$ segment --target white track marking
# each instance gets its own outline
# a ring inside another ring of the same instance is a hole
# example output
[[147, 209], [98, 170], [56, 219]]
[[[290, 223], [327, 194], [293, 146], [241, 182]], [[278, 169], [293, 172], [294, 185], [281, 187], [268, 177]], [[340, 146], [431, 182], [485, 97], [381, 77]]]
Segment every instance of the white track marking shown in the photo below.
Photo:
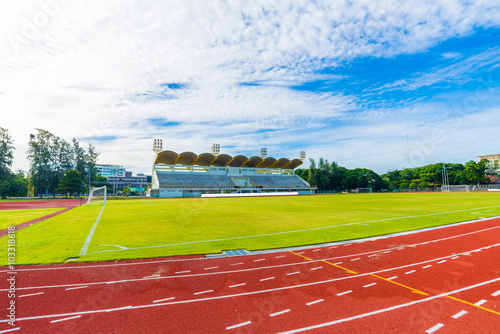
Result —
[[323, 302], [324, 300], [325, 299], [321, 299], [313, 301], [305, 304], [308, 306], [313, 305], [317, 303]]
[[328, 249], [333, 249], [338, 247], [336, 246], [331, 246], [333, 247], [328, 247]]
[[312, 251], [314, 252], [321, 251], [321, 249], [316, 249], [314, 250]]
[[352, 291], [353, 290], [349, 290], [341, 293], [338, 293], [337, 296], [340, 296], [351, 293]]
[[298, 252], [296, 253], [300, 255], [306, 253], [304, 252]]
[[338, 265], [339, 265], [343, 263], [344, 262], [338, 262], [333, 264]]
[[18, 328], [14, 328], [0, 331], [0, 333], [5, 333], [15, 331], [20, 329], [22, 327], [16, 327]]
[[236, 263], [230, 265], [232, 266], [241, 265], [245, 264], [241, 262], [240, 263]]
[[[183, 276], [164, 276], [159, 279], [175, 279], [181, 277], [193, 277], [213, 275], [235, 273], [266, 269], [276, 268], [288, 266], [295, 266], [301, 264], [305, 264], [325, 261], [324, 259], [320, 260], [279, 265], [273, 266], [243, 269], [237, 270], [195, 274]], [[451, 255], [443, 257], [409, 264], [376, 271], [342, 278], [335, 278], [330, 280], [313, 282], [310, 284], [320, 284], [340, 280], [382, 273], [405, 268], [408, 268], [434, 262], [438, 260], [451, 257]], [[67, 284], [46, 286], [16, 287], [16, 290], [24, 290], [53, 288], [70, 287], [79, 286], [83, 283], [73, 283]], [[138, 278], [136, 279], [128, 279], [117, 281], [88, 282], [83, 284], [90, 285], [113, 284], [120, 283], [139, 282], [147, 280], [142, 278]], [[500, 242], [491, 246], [490, 247], [500, 246]], [[424, 268], [432, 267], [432, 265], [421, 267]], [[8, 289], [0, 289], [0, 291], [8, 291]]]
[[269, 278], [260, 279], [260, 281], [267, 281], [268, 280], [275, 279], [275, 277], [267, 277]]
[[467, 311], [463, 310], [461, 311], [456, 314], [452, 316], [452, 318], [457, 319], [462, 316], [468, 313]]
[[407, 275], [412, 273], [416, 272], [416, 270], [412, 270], [404, 273], [407, 274]]
[[36, 293], [23, 295], [19, 295], [18, 297], [25, 297], [39, 295], [44, 294], [44, 292], [40, 292]]
[[479, 306], [487, 302], [488, 301], [483, 299], [479, 301], [474, 304]]
[[447, 260], [443, 260], [436, 263], [438, 263], [439, 264], [447, 262]]
[[459, 256], [455, 256], [450, 259], [453, 260], [459, 258]]
[[156, 274], [154, 275], [153, 275], [142, 277], [146, 279], [161, 277], [159, 276], [161, 275]]
[[130, 304], [129, 306], [122, 307], [111, 309], [105, 311], [107, 312], [111, 312], [120, 310], [131, 309], [132, 307]]
[[383, 254], [390, 253], [392, 251], [388, 250], [390, 251], [384, 251]]
[[175, 274], [180, 274], [189, 273], [192, 271], [190, 270], [187, 270], [183, 271], [175, 272]]
[[496, 296], [495, 297], [500, 295], [500, 290], [497, 291], [493, 293], [492, 292], [492, 296]]
[[433, 333], [443, 327], [445, 326], [441, 323], [438, 323], [438, 324], [427, 330], [425, 332], [429, 334]]
[[272, 317], [280, 315], [291, 311], [290, 309], [285, 309], [287, 310], [280, 311], [275, 313], [269, 314], [270, 317]]
[[240, 327], [251, 324], [251, 322], [249, 321], [244, 322], [239, 324], [226, 327], [226, 330], [228, 330]]
[[378, 255], [380, 254], [371, 254], [373, 255], [368, 255], [368, 257], [373, 257]]
[[351, 246], [351, 244], [345, 244], [342, 246]]
[[356, 261], [362, 259], [360, 258], [354, 258], [356, 259], [351, 259], [351, 261]]
[[[96, 228], [98, 223], [100, 219], [104, 209], [106, 205], [106, 201], [105, 201], [101, 210], [95, 222], [88, 235], [80, 252], [79, 255], [80, 256], [86, 255], [89, 245]], [[117, 251], [121, 251], [124, 249], [118, 249], [120, 250], [115, 250]]]
[[316, 267], [309, 269], [312, 270], [317, 270], [323, 268], [322, 266], [318, 266], [320, 267]]
[[370, 284], [364, 285], [363, 288], [365, 288], [373, 286], [377, 284], [378, 283], [372, 283]]
[[78, 318], [82, 317], [80, 316], [82, 315], [79, 315], [75, 316], [62, 319], [53, 320], [49, 323], [54, 323], [64, 321], [70, 320]]
[[72, 290], [85, 288], [89, 287], [86, 285], [84, 286], [75, 287], [69, 288], [64, 289], [66, 290]]
[[205, 270], [209, 270], [216, 269], [219, 267], [217, 266], [212, 266], [214, 267], [209, 267], [203, 269]]
[[[145, 261], [129, 263], [119, 263], [98, 265], [78, 266], [69, 266], [36, 268], [16, 269], [16, 272], [33, 271], [60, 270], [66, 269], [70, 270], [96, 268], [104, 268], [109, 269], [110, 267], [121, 266], [141, 265], [161, 263], [178, 262], [193, 261], [206, 260], [206, 258], [195, 258], [193, 259], [166, 260], [150, 261]], [[380, 250], [372, 251], [348, 255], [306, 262], [300, 262], [289, 264], [265, 267], [251, 268], [248, 270], [260, 270], [262, 269], [283, 266], [297, 265], [307, 263], [351, 257], [369, 254], [378, 253], [385, 250], [384, 249]], [[434, 240], [424, 243], [419, 243], [412, 245], [414, 246], [426, 244], [430, 242], [437, 242], [487, 231], [500, 228], [500, 226], [493, 227], [453, 236]], [[454, 225], [447, 225], [439, 228], [445, 228], [458, 226], [464, 224], [474, 223], [472, 222], [468, 222], [464, 223], [458, 223]], [[494, 247], [500, 245], [500, 244], [495, 244], [487, 247]], [[424, 231], [415, 231], [411, 233], [416, 234]], [[0, 270], [0, 273], [5, 272], [9, 272], [9, 270]], [[488, 248], [484, 247], [482, 248], [486, 249]], [[470, 255], [470, 252], [466, 253]]]
[[283, 258], [287, 256], [285, 255], [280, 255], [282, 256], [277, 256], [275, 257], [276, 259], [281, 258]]
[[261, 258], [263, 259], [259, 259], [252, 261], [254, 262], [258, 262], [266, 260], [265, 258]]
[[399, 276], [394, 276], [392, 277], [386, 279], [388, 280], [392, 280], [398, 277]]
[[245, 283], [242, 283], [238, 284], [229, 286], [229, 288], [235, 288], [233, 287], [243, 286], [247, 284]]
[[212, 292], [215, 290], [206, 290], [204, 291], [193, 293], [193, 295], [198, 295]]
[[285, 274], [288, 276], [289, 275], [293, 275], [298, 274], [301, 272], [299, 271], [295, 272]]
[[171, 297], [163, 299], [153, 301], [153, 303], [163, 302], [166, 301], [175, 299], [175, 297]]
[[[294, 330], [286, 333], [294, 333], [312, 329], [319, 328], [331, 325], [361, 318], [417, 304], [425, 302], [446, 296], [465, 291], [500, 281], [500, 277], [494, 279], [452, 291], [446, 292], [441, 294], [410, 302], [405, 304], [401, 304], [394, 306], [347, 318], [336, 320], [332, 322], [320, 324], [305, 328]], [[239, 297], [284, 290], [292, 289], [300, 287], [314, 285], [309, 283], [298, 285], [278, 288], [228, 295], [216, 296], [196, 299], [170, 302], [164, 303], [129, 306], [128, 309], [142, 309], [160, 306], [182, 304], [215, 300]], [[91, 314], [97, 314], [105, 312], [111, 312], [121, 310], [125, 308], [117, 308], [113, 309], [104, 309], [83, 311], [67, 313], [35, 316], [21, 318], [17, 318], [16, 321], [20, 321], [52, 318], [57, 317], [78, 315]], [[326, 281], [329, 283], [334, 281], [342, 280], [346, 278], [340, 278]], [[0, 320], [0, 323], [4, 323], [9, 321], [9, 319]], [[348, 278], [362, 276], [349, 276]]]
[[423, 267], [421, 268], [424, 269], [432, 267], [432, 265], [427, 265]]

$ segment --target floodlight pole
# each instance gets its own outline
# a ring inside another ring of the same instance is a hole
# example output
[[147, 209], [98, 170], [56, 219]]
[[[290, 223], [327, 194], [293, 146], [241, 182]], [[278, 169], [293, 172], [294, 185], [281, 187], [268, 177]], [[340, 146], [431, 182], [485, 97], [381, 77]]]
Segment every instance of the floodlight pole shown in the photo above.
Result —
[[447, 166], [443, 165], [442, 178], [443, 182], [442, 187], [442, 192], [448, 192], [450, 191], [449, 186], [449, 177], [447, 169], [451, 168], [449, 167], [445, 167]]

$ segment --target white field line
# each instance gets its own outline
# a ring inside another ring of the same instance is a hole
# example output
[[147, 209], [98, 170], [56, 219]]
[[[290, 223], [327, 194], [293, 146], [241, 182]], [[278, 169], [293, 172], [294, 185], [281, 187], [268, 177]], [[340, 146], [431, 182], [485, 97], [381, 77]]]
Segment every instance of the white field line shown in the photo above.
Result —
[[193, 293], [193, 295], [197, 295], [202, 294], [213, 292], [215, 290], [206, 290], [204, 291]]
[[337, 296], [340, 296], [351, 293], [352, 291], [353, 290], [349, 290], [341, 293], [338, 293]]
[[[174, 262], [179, 262], [201, 260], [207, 260], [204, 258], [197, 258], [193, 259], [169, 260], [144, 261], [129, 263], [105, 264], [104, 265], [72, 266], [50, 267], [38, 268], [16, 269], [16, 272], [31, 271], [61, 270], [66, 269], [73, 270], [77, 269], [100, 268], [107, 268], [119, 266], [144, 265], [151, 264]], [[319, 262], [325, 260], [331, 260], [371, 254], [375, 257], [379, 253], [388, 249], [382, 249], [373, 251], [329, 258], [306, 262], [301, 262], [290, 264], [286, 264], [274, 266], [255, 268], [251, 268], [248, 270], [258, 270], [268, 268], [301, 264], [315, 262]], [[413, 244], [412, 246], [415, 246], [457, 238], [500, 228], [500, 226], [493, 227], [466, 233], [438, 239], [431, 240], [431, 241]], [[494, 244], [487, 247], [482, 247], [486, 249], [497, 246], [499, 244]], [[447, 225], [443, 228], [458, 226], [459, 225]], [[0, 270], [0, 273], [9, 272], [9, 270]], [[239, 265], [244, 263], [242, 261], [241, 263], [231, 264], [232, 265]], [[471, 251], [460, 254], [470, 254]], [[460, 225], [465, 223], [459, 223]], [[389, 248], [390, 250], [395, 248]], [[421, 233], [417, 231], [416, 233]]]
[[412, 270], [404, 273], [407, 274], [407, 275], [412, 273], [416, 272], [416, 270]]
[[299, 271], [295, 272], [285, 274], [288, 275], [286, 276], [298, 274], [301, 272]]
[[285, 255], [281, 255], [279, 256], [274, 257], [277, 259], [279, 258], [283, 258], [287, 256]]
[[452, 318], [457, 319], [462, 316], [468, 313], [467, 311], [463, 310], [461, 311], [456, 314], [452, 316]]
[[245, 283], [239, 283], [241, 284], [237, 284], [229, 286], [229, 288], [235, 288], [233, 287], [243, 286], [247, 284]]
[[261, 281], [265, 281], [275, 279], [275, 277], [267, 277], [269, 278], [265, 278], [258, 280]]
[[183, 270], [185, 271], [180, 271], [174, 273], [176, 274], [180, 274], [189, 273], [192, 271], [190, 270]]
[[82, 315], [79, 315], [71, 317], [61, 319], [53, 320], [49, 323], [54, 323], [64, 321], [70, 320], [78, 318], [82, 317], [80, 316]]
[[313, 305], [317, 303], [322, 302], [325, 300], [323, 299], [318, 299], [320, 300], [316, 300], [311, 302], [306, 303], [307, 306]]
[[427, 265], [421, 268], [423, 268], [424, 269], [432, 267], [432, 265]]
[[171, 297], [163, 299], [153, 301], [153, 303], [156, 303], [166, 301], [175, 299], [175, 297]]
[[0, 331], [0, 333], [6, 333], [19, 330], [21, 327], [16, 327], [18, 328], [14, 328]]
[[85, 288], [89, 287], [86, 285], [84, 286], [73, 287], [71, 288], [67, 288], [64, 290], [72, 290]]
[[[239, 270], [226, 271], [188, 275], [182, 276], [163, 276], [158, 279], [172, 279], [182, 277], [195, 277], [200, 276], [224, 274], [245, 272], [249, 271], [290, 266], [295, 266], [301, 264], [305, 264], [325, 261], [323, 260], [314, 260], [316, 261], [301, 262], [282, 265], [264, 267], [243, 269]], [[324, 281], [311, 282], [310, 284], [317, 284], [358, 277], [387, 272], [400, 269], [412, 267], [434, 262], [438, 260], [448, 258], [453, 255], [448, 255], [448, 256], [400, 266], [357, 275], [340, 278], [336, 278]], [[70, 284], [66, 284], [46, 286], [20, 287], [15, 290], [24, 290], [54, 288], [79, 286], [83, 283], [72, 283]], [[146, 281], [146, 279], [140, 278], [135, 279], [128, 279], [117, 281], [110, 281], [92, 282], [84, 283], [88, 285], [113, 284], [118, 283], [124, 283]], [[493, 247], [500, 246], [500, 242], [496, 244], [488, 246]], [[433, 265], [428, 265], [421, 268], [431, 267]], [[0, 291], [8, 291], [8, 289], [0, 289]]]
[[[69, 316], [89, 314], [97, 314], [105, 312], [112, 312], [127, 309], [143, 309], [160, 306], [190, 303], [223, 299], [267, 293], [282, 290], [286, 290], [304, 286], [313, 285], [310, 283], [294, 286], [290, 286], [265, 290], [242, 293], [238, 294], [217, 296], [195, 299], [162, 303], [138, 305], [119, 308], [92, 310], [58, 314], [54, 314], [17, 318], [16, 321], [20, 321], [40, 319], [55, 318], [65, 316]], [[403, 304], [401, 304], [387, 308], [347, 318], [336, 320], [332, 322], [325, 323], [287, 332], [288, 333], [294, 333], [327, 326], [334, 324], [357, 319], [413, 305], [461, 292], [469, 290], [500, 281], [500, 277], [448, 292]], [[9, 319], [1, 319], [0, 323], [11, 321]], [[357, 276], [351, 276], [334, 280], [340, 280]], [[333, 280], [329, 280], [328, 282], [335, 281]]]
[[37, 293], [28, 294], [24, 295], [20, 295], [17, 297], [21, 298], [19, 297], [25, 297], [39, 295], [44, 294], [44, 292], [39, 292]]
[[[101, 210], [91, 230], [88, 235], [82, 248], [79, 254], [79, 256], [82, 256], [87, 254], [87, 251], [91, 240], [96, 228], [104, 209], [106, 205], [106, 201], [105, 201]], [[118, 250], [120, 251], [124, 250], [122, 249]]]
[[318, 266], [318, 267], [311, 268], [310, 270], [317, 270], [323, 268], [322, 266]]
[[394, 276], [392, 277], [386, 279], [388, 280], [392, 280], [398, 277], [399, 276]]
[[[390, 221], [413, 218], [433, 216], [446, 214], [459, 212], [463, 212], [475, 210], [479, 209], [494, 208], [500, 207], [500, 206], [492, 206], [488, 207], [470, 209], [458, 210], [443, 212], [428, 214], [399, 217], [390, 218], [377, 220], [354, 223], [343, 224], [326, 226], [313, 228], [279, 232], [255, 235], [236, 237], [217, 239], [196, 241], [180, 243], [157, 245], [151, 246], [147, 246], [128, 248], [127, 250], [145, 249], [154, 248], [165, 247], [169, 247], [183, 245], [203, 243], [211, 243], [215, 242], [232, 240], [236, 240], [268, 236], [280, 235], [294, 233], [305, 232], [309, 231], [326, 229], [335, 228], [344, 226], [361, 225], [369, 225], [370, 223], [374, 223], [386, 221]], [[90, 253], [88, 254], [93, 254], [97, 253], [108, 252], [123, 251], [121, 250], [105, 250]], [[349, 246], [352, 244], [344, 244], [344, 246]]]
[[438, 330], [445, 325], [441, 323], [438, 323], [438, 324], [427, 330], [425, 332], [429, 334], [433, 333]]
[[438, 263], [439, 264], [447, 262], [447, 260], [442, 260], [436, 263]]
[[365, 288], [376, 285], [378, 283], [369, 283], [371, 284], [364, 285], [363, 288]]
[[479, 306], [487, 302], [488, 301], [483, 299], [479, 301], [474, 304]]
[[270, 317], [272, 317], [280, 315], [291, 311], [290, 309], [285, 309], [287, 310], [280, 311], [275, 313], [269, 314]]
[[500, 290], [497, 291], [493, 293], [492, 292], [492, 296], [496, 296], [495, 297], [499, 295], [500, 295]]
[[228, 330], [236, 328], [250, 324], [252, 323], [249, 321], [247, 321], [236, 325], [226, 327], [226, 330]]

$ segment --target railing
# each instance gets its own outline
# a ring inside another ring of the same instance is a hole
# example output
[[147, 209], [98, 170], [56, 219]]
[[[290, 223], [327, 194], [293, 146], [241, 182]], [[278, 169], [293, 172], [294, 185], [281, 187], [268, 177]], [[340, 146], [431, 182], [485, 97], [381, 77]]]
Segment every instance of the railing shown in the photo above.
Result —
[[300, 188], [301, 189], [310, 189], [305, 185], [274, 185], [268, 184], [270, 185], [255, 185], [246, 187], [226, 185], [160, 185], [159, 188], [164, 189], [219, 189], [223, 188], [224, 189], [235, 189], [244, 188], [249, 189], [247, 188], [258, 189], [267, 188], [296, 189]]

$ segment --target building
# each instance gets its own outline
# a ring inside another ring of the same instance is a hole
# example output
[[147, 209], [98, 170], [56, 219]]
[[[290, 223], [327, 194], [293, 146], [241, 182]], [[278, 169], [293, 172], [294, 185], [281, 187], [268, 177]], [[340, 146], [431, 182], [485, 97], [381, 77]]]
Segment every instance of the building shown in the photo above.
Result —
[[133, 192], [144, 192], [145, 188], [151, 181], [151, 177], [143, 174], [139, 174], [136, 176], [132, 176], [132, 172], [126, 171], [123, 176], [108, 176], [108, 181], [111, 185], [115, 195], [118, 191], [122, 191], [126, 186]]
[[488, 170], [493, 171], [500, 172], [500, 154], [491, 154], [493, 155], [488, 155], [478, 156], [478, 161], [485, 160], [487, 160], [487, 164], [486, 165], [488, 169]]
[[226, 194], [288, 192], [296, 192], [300, 194], [309, 194], [314, 192], [316, 188], [311, 186], [299, 176], [294, 174], [294, 169], [301, 165], [306, 153], [301, 151], [300, 159], [294, 159], [266, 157], [268, 153], [261, 150], [260, 156], [247, 157], [242, 155], [232, 156], [225, 154], [219, 154], [219, 146], [212, 146], [212, 153], [203, 153], [199, 155], [191, 152], [178, 153], [171, 151], [158, 151], [153, 165], [151, 197], [197, 197], [203, 194]]
[[126, 172], [125, 168], [123, 166], [106, 164], [96, 164], [96, 168], [99, 174], [100, 175], [104, 177], [124, 177]]

